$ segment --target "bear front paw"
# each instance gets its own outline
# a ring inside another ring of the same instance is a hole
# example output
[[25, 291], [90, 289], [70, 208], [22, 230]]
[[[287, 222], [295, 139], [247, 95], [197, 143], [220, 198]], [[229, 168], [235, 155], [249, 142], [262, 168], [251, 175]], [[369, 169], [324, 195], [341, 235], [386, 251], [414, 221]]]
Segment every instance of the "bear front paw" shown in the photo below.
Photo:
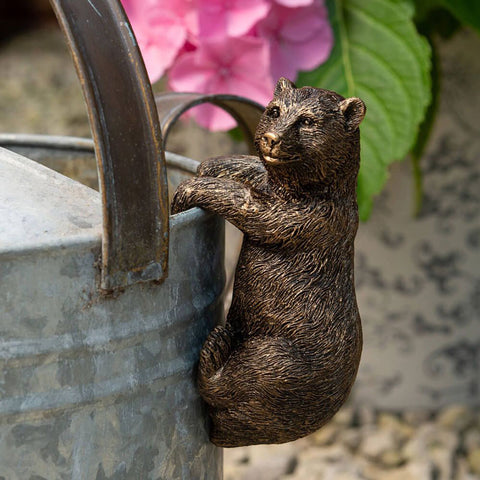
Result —
[[178, 186], [172, 200], [171, 209], [171, 213], [174, 214], [187, 210], [193, 206], [191, 199], [192, 188], [188, 184], [188, 180]]

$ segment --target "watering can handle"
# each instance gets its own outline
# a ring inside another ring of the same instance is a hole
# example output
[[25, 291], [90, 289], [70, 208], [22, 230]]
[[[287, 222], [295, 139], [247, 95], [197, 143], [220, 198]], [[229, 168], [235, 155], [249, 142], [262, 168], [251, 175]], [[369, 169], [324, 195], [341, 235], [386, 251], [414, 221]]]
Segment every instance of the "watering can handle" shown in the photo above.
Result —
[[103, 208], [103, 222], [101, 288], [107, 290], [113, 290], [142, 281], [161, 280], [167, 276], [168, 256], [168, 197], [165, 162], [160, 125], [150, 83], [134, 36], [126, 16], [118, 0], [50, 0], [69, 45], [86, 100], [95, 146]]

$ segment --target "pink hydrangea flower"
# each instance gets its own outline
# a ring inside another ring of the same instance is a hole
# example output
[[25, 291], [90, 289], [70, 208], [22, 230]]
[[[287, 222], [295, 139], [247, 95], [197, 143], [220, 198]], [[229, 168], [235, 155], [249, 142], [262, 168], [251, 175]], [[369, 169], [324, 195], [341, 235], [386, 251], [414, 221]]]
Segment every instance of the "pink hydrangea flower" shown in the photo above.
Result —
[[333, 33], [328, 20], [328, 12], [322, 0], [315, 0], [310, 6], [298, 8], [289, 8], [279, 5], [274, 5], [267, 17], [259, 22], [256, 28], [258, 35], [268, 40], [270, 47], [271, 72], [274, 79], [284, 76], [293, 80], [295, 79], [299, 70], [311, 70], [325, 61], [329, 56], [333, 43]]
[[270, 8], [271, 4], [268, 0], [198, 0], [199, 30], [199, 35], [201, 38], [224, 37], [228, 36], [233, 37], [241, 36], [248, 33], [257, 22], [266, 16]]
[[[121, 0], [135, 32], [151, 81], [154, 82], [167, 72], [171, 88], [176, 91], [192, 91], [202, 93], [221, 93], [242, 95], [264, 104], [270, 99], [274, 83], [282, 75], [294, 80], [300, 70], [311, 70], [325, 61], [329, 56], [333, 42], [333, 35], [329, 24], [324, 0]], [[200, 124], [212, 130], [225, 130], [234, 126], [235, 122], [228, 114], [212, 106], [202, 106], [193, 114]]]
[[[170, 85], [174, 91], [196, 92], [209, 94], [220, 93], [241, 95], [264, 104], [270, 99], [274, 84], [270, 74], [270, 67], [268, 45], [260, 38], [247, 36], [238, 38], [211, 39], [203, 41], [195, 51], [183, 53], [177, 60], [169, 72]], [[201, 125], [212, 130], [227, 130], [235, 126], [235, 122], [226, 112], [210, 106], [204, 106], [195, 110], [194, 116]]]
[[313, 0], [275, 0], [276, 2], [277, 3], [286, 7], [293, 8], [306, 6], [311, 5], [315, 1]]
[[192, 3], [187, 0], [121, 0], [136, 36], [150, 79], [152, 83], [159, 79], [172, 64], [188, 38], [189, 34], [193, 34], [197, 24], [196, 13]]

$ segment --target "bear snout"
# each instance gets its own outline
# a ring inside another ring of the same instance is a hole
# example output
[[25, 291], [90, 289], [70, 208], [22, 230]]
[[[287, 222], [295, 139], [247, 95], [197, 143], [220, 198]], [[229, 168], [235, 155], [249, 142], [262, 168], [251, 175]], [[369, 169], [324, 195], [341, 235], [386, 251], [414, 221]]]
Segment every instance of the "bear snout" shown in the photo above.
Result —
[[262, 139], [262, 143], [263, 143], [265, 147], [271, 150], [275, 145], [279, 143], [280, 139], [279, 135], [273, 132], [268, 132], [263, 135]]

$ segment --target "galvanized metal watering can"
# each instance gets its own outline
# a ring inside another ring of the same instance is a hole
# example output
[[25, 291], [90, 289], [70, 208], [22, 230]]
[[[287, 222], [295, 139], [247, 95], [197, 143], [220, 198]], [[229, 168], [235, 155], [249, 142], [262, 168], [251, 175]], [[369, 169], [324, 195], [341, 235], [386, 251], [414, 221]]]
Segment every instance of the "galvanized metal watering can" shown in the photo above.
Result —
[[[230, 96], [205, 97], [193, 94], [163, 96], [157, 100], [159, 116], [129, 22], [115, 0], [51, 0], [68, 40], [84, 91], [95, 142], [80, 139], [9, 135], [0, 136], [0, 166], [0, 477], [10, 480], [103, 479], [221, 479], [221, 452], [208, 442], [203, 407], [194, 385], [195, 365], [202, 342], [222, 314], [223, 264], [223, 221], [196, 209], [169, 218], [166, 167], [163, 147], [170, 125], [187, 107], [210, 100], [233, 114], [251, 141], [261, 107]], [[65, 155], [94, 151], [99, 165], [100, 194], [17, 153], [30, 152], [35, 158], [54, 153]], [[174, 173], [195, 168], [194, 161], [166, 155]]]

